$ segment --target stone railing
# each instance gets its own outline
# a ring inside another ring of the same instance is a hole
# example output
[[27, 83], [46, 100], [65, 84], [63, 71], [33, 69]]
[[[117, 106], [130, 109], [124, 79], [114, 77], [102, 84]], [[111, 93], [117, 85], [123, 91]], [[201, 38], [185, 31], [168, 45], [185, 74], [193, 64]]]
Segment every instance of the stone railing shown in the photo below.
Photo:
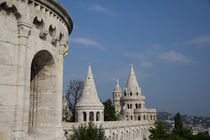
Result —
[[120, 100], [123, 100], [121, 101], [126, 100], [145, 100], [145, 96], [139, 96], [133, 95], [131, 96], [122, 96]]
[[[109, 121], [105, 122], [99, 123], [94, 123], [99, 127], [100, 125], [104, 129], [106, 138], [108, 140], [113, 140], [111, 139], [118, 140], [138, 140], [148, 139], [149, 135], [149, 131], [148, 131], [150, 127], [153, 127], [153, 122], [143, 121]], [[73, 130], [73, 128], [77, 128], [82, 124], [86, 124], [84, 123], [64, 123], [63, 126], [64, 129], [69, 135], [72, 134]]]

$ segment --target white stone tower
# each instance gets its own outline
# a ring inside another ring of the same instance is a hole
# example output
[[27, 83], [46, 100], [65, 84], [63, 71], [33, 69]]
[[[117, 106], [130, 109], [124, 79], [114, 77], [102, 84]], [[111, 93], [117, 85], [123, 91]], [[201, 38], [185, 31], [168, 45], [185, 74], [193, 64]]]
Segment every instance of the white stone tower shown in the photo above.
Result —
[[104, 106], [100, 101], [98, 97], [98, 96], [92, 73], [90, 64], [89, 64], [85, 82], [84, 87], [81, 98], [80, 99], [76, 106], [76, 120], [77, 122], [94, 121], [104, 121]]
[[62, 123], [62, 103], [63, 81], [63, 64], [64, 58], [68, 53], [68, 48], [69, 36], [73, 28], [73, 22], [71, 17], [64, 7], [57, 1], [53, 0], [0, 0], [0, 71], [0, 140], [62, 140], [64, 137], [64, 133]]
[[120, 98], [121, 110], [118, 118], [121, 120], [135, 120], [154, 121], [156, 118], [156, 110], [154, 109], [149, 109], [145, 108], [145, 96], [142, 95], [142, 92], [140, 87], [139, 86], [134, 72], [133, 65], [131, 65], [131, 67], [126, 87], [124, 90], [124, 95]]
[[116, 115], [118, 115], [121, 110], [120, 99], [122, 95], [122, 93], [119, 83], [118, 79], [116, 82], [115, 90], [114, 88], [113, 95], [113, 102], [115, 109]]

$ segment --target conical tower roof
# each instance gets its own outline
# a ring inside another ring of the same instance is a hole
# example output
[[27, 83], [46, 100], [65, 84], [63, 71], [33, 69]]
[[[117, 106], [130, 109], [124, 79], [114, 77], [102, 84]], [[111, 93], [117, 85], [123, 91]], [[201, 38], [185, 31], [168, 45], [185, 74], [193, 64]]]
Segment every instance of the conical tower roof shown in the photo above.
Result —
[[139, 90], [140, 89], [137, 81], [136, 78], [133, 67], [133, 65], [131, 65], [130, 71], [128, 79], [126, 86], [127, 89], [132, 90]]
[[98, 97], [98, 96], [94, 80], [92, 73], [90, 64], [89, 63], [88, 70], [88, 71], [86, 75], [86, 79], [84, 85], [83, 91], [80, 99], [76, 106], [78, 107], [81, 106], [89, 106], [100, 107], [98, 106], [102, 107], [103, 105], [100, 101]]
[[116, 85], [114, 91], [113, 90], [114, 94], [116, 92], [120, 93], [118, 92], [122, 92], [120, 87], [119, 82], [120, 81], [116, 80]]

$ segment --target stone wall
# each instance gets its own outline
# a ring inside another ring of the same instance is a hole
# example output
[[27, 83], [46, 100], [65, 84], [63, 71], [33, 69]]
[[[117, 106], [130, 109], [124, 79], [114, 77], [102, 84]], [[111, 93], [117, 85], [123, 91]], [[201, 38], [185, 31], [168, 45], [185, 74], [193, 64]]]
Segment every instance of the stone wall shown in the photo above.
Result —
[[[142, 121], [107, 121], [109, 122], [95, 123], [98, 127], [101, 125], [105, 132], [106, 139], [109, 140], [148, 140], [150, 135], [149, 130], [150, 127], [153, 127], [154, 122]], [[63, 126], [65, 131], [68, 132], [68, 135], [71, 135], [73, 131], [73, 127], [76, 128], [80, 125], [85, 123], [64, 123]]]
[[34, 139], [45, 140], [54, 138], [57, 140], [63, 136], [62, 123], [62, 104], [63, 58], [68, 54], [68, 37], [72, 30], [73, 26], [71, 18], [67, 11], [57, 2], [52, 0], [0, 0], [0, 80], [0, 140], [27, 140]]

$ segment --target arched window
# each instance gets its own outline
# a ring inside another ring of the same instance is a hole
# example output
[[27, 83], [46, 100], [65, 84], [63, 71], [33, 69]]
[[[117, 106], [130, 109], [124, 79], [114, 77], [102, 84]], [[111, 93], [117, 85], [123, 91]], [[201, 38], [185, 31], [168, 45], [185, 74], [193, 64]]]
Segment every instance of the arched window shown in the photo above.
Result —
[[125, 97], [126, 96], [126, 92], [124, 92]]
[[150, 120], [152, 120], [152, 115], [150, 115]]
[[133, 120], [133, 116], [131, 116], [131, 120]]
[[129, 108], [129, 104], [127, 104], [128, 110]]
[[130, 96], [132, 96], [132, 92], [130, 92]]
[[138, 92], [136, 92], [136, 95], [138, 95]]
[[135, 104], [135, 108], [138, 109], [138, 104]]
[[96, 115], [96, 121], [100, 121], [100, 112], [97, 112]]
[[87, 118], [86, 120], [87, 116], [86, 112], [83, 112], [83, 121], [87, 121]]
[[95, 113], [91, 112], [89, 114], [89, 121], [94, 121], [94, 114]]
[[144, 120], [146, 120], [146, 116], [144, 114], [143, 118], [144, 116]]
[[138, 120], [141, 120], [141, 118], [142, 117], [138, 116]]
[[141, 104], [139, 104], [139, 108], [141, 109]]

